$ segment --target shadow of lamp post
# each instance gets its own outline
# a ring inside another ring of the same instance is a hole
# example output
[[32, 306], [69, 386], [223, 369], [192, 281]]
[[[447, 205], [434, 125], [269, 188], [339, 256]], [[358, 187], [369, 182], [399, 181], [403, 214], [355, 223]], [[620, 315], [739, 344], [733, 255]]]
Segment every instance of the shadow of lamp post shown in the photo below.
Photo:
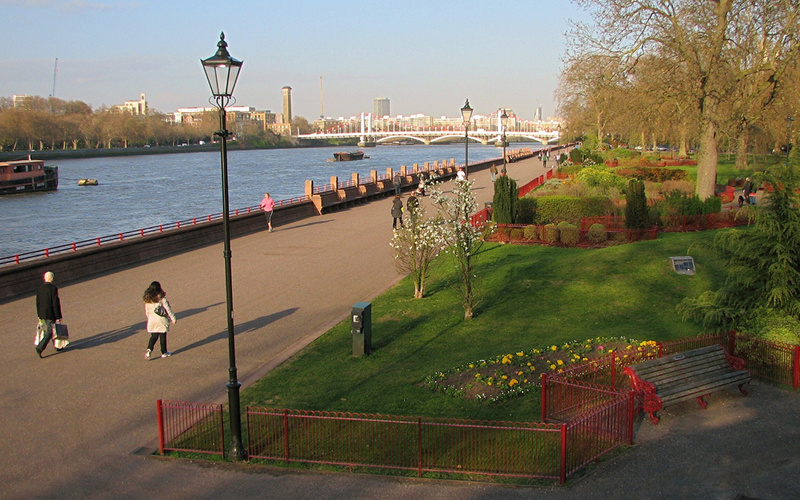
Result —
[[222, 185], [224, 249], [226, 296], [227, 330], [229, 357], [229, 381], [227, 385], [230, 416], [231, 443], [228, 455], [229, 459], [236, 461], [246, 460], [247, 455], [242, 440], [240, 400], [239, 391], [241, 385], [237, 378], [235, 355], [231, 261], [227, 158], [227, 139], [231, 135], [226, 126], [226, 107], [235, 102], [233, 92], [243, 62], [232, 58], [228, 52], [224, 34], [221, 33], [216, 54], [201, 61], [212, 93], [209, 102], [220, 110], [220, 130], [214, 134], [221, 138], [221, 165]]
[[464, 169], [465, 177], [468, 178], [468, 154], [469, 146], [468, 133], [473, 112], [473, 110], [470, 106], [467, 98], [465, 104], [461, 109], [462, 119], [464, 124], [465, 132], [465, 160]]

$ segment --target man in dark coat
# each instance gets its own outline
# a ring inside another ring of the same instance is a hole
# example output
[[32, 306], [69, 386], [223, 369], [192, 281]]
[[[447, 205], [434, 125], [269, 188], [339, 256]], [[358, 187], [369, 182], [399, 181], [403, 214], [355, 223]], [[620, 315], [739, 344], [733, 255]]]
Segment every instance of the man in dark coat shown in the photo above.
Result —
[[36, 348], [37, 355], [41, 358], [44, 350], [51, 339], [53, 334], [53, 327], [55, 323], [61, 323], [62, 315], [58, 292], [58, 288], [53, 284], [54, 278], [54, 273], [49, 271], [44, 274], [44, 283], [37, 288], [36, 297], [37, 316], [44, 324], [44, 335]]

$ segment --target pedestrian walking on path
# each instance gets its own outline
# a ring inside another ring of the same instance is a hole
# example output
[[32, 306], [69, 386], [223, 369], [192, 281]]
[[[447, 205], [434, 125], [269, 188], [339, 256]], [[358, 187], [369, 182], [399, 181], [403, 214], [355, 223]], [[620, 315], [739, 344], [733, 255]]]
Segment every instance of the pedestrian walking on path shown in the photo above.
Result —
[[147, 330], [150, 334], [150, 337], [145, 354], [145, 359], [150, 359], [156, 340], [160, 340], [161, 357], [165, 358], [173, 354], [167, 350], [167, 332], [169, 331], [170, 323], [175, 324], [177, 320], [173, 312], [169, 303], [166, 299], [166, 294], [158, 281], [153, 281], [145, 291], [143, 297], [145, 305], [145, 313], [147, 320]]
[[391, 210], [391, 214], [393, 218], [393, 229], [396, 229], [398, 220], [399, 220], [401, 227], [404, 227], [403, 220], [403, 203], [401, 199], [400, 195], [396, 195], [393, 200], [393, 202]]
[[271, 223], [275, 203], [274, 199], [271, 198], [269, 193], [265, 193], [263, 199], [260, 204], [261, 211], [264, 211], [267, 221], [268, 227], [268, 231], [271, 232], [273, 231], [272, 221]]
[[37, 355], [42, 359], [42, 353], [53, 336], [53, 329], [55, 324], [61, 322], [62, 316], [60, 301], [57, 287], [53, 284], [54, 278], [54, 273], [48, 270], [43, 277], [44, 282], [38, 288], [36, 292], [36, 305], [37, 313], [40, 323], [44, 322], [44, 328], [43, 335], [36, 348]]

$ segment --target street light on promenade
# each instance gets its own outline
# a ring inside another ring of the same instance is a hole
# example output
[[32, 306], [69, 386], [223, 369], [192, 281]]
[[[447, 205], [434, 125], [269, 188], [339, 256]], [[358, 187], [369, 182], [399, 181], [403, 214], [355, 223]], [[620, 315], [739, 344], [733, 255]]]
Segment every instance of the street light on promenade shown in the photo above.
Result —
[[222, 183], [224, 250], [226, 293], [227, 330], [229, 357], [229, 381], [227, 385], [230, 410], [231, 445], [229, 451], [229, 460], [240, 461], [247, 458], [242, 439], [239, 389], [241, 385], [237, 378], [235, 355], [231, 261], [227, 161], [227, 138], [231, 135], [226, 126], [226, 106], [235, 102], [233, 92], [243, 62], [232, 58], [228, 52], [224, 34], [221, 33], [216, 54], [201, 61], [212, 93], [209, 102], [220, 110], [220, 130], [213, 134], [221, 138], [221, 167]]
[[464, 167], [465, 175], [468, 179], [468, 137], [468, 133], [472, 115], [474, 110], [470, 107], [468, 99], [466, 99], [465, 105], [461, 109], [462, 119], [464, 124], [465, 132], [465, 162]]
[[507, 171], [506, 167], [507, 163], [506, 154], [506, 130], [508, 123], [509, 116], [507, 114], [505, 108], [501, 117], [502, 130], [503, 134], [502, 133], [503, 149], [503, 167], [502, 171], [504, 175]]

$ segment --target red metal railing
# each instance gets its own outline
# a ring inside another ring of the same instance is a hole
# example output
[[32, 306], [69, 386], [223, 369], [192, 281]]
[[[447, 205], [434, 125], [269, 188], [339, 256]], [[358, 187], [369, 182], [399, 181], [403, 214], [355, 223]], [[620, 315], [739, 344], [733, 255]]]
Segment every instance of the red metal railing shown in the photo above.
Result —
[[[21, 253], [10, 256], [0, 257], [0, 266], [19, 263], [41, 258], [101, 245], [109, 243], [129, 240], [135, 238], [183, 228], [190, 226], [221, 220], [222, 212], [199, 217], [122, 232], [55, 246], [39, 250]], [[233, 210], [228, 214], [233, 217], [259, 211], [259, 204]], [[304, 195], [288, 199], [277, 201], [275, 206], [278, 207], [306, 201], [308, 197]]]
[[[734, 332], [703, 335], [654, 344], [635, 345], [600, 358], [571, 366], [560, 373], [542, 376], [542, 421], [547, 423], [495, 422], [247, 407], [246, 411], [249, 457], [270, 460], [414, 471], [419, 475], [428, 472], [548, 479], [559, 480], [562, 484], [576, 472], [619, 446], [633, 444], [634, 398], [627, 377], [619, 376], [622, 366], [673, 353], [719, 343], [747, 362], [748, 369], [756, 376], [790, 385], [796, 390], [800, 387], [800, 346], [771, 342]], [[223, 454], [221, 410], [219, 406], [158, 401], [159, 449]]]
[[246, 412], [250, 458], [356, 467], [380, 468], [415, 471], [419, 475], [429, 472], [553, 479], [560, 479], [566, 475], [560, 464], [558, 449], [565, 429], [562, 425], [552, 424], [417, 418], [397, 416], [258, 408], [247, 407]]
[[163, 455], [165, 451], [178, 451], [204, 453], [224, 456], [224, 434], [222, 406], [218, 404], [210, 404], [168, 401], [158, 399], [157, 406], [159, 445], [159, 452]]

